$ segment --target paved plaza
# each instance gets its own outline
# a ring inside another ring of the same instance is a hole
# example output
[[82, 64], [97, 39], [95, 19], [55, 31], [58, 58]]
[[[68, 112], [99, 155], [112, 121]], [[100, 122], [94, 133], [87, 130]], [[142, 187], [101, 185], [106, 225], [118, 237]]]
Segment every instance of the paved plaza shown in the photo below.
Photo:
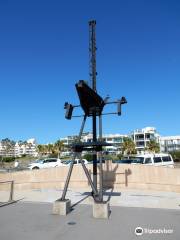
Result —
[[[108, 239], [115, 240], [123, 239], [127, 240], [136, 239], [164, 240], [172, 239], [176, 240], [180, 239], [180, 230], [179, 226], [180, 220], [180, 194], [176, 193], [131, 190], [119, 192], [113, 192], [110, 190], [105, 193], [105, 200], [110, 200], [111, 210], [110, 218], [108, 220], [100, 219], [94, 219], [92, 216], [92, 199], [89, 192], [83, 191], [75, 191], [69, 190], [66, 196], [72, 200], [73, 209], [71, 213], [66, 216], [53, 215], [52, 210], [53, 202], [61, 196], [62, 190], [45, 190], [35, 189], [37, 190], [15, 191], [14, 198], [18, 202], [6, 206], [0, 207], [0, 240], [30, 240], [34, 239], [43, 240], [72, 240], [74, 239], [81, 240], [95, 239], [104, 240]], [[5, 201], [5, 198], [8, 198], [8, 192], [4, 191], [0, 191], [0, 201]], [[135, 235], [135, 228], [141, 227], [144, 233], [140, 236]]]
[[[86, 204], [76, 205], [70, 214], [66, 216], [52, 215], [52, 204], [48, 203], [37, 203], [20, 202], [0, 208], [0, 239], [3, 240], [51, 240], [93, 240], [91, 239], [114, 240], [148, 239], [165, 240], [176, 240], [180, 239], [180, 231], [179, 227], [180, 219], [180, 212], [177, 210], [151, 209], [143, 208], [117, 207], [111, 207], [111, 214], [109, 220], [95, 219], [92, 216], [92, 206]], [[144, 232], [142, 236], [135, 236], [135, 227], [142, 227]], [[160, 229], [162, 231], [169, 231], [169, 233], [152, 233], [152, 231], [157, 231]]]

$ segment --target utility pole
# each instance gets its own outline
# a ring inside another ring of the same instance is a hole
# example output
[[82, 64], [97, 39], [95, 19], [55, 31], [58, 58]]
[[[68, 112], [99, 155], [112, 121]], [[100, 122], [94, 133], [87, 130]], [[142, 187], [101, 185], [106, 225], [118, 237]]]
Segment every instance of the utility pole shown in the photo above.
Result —
[[[96, 67], [96, 49], [97, 51], [96, 44], [96, 21], [94, 20], [90, 21], [89, 22], [89, 65], [90, 69], [89, 70], [90, 77], [92, 89], [96, 92], [96, 74], [97, 76]], [[93, 156], [93, 181], [94, 185], [96, 188], [97, 190], [97, 153], [94, 153]], [[93, 137], [93, 142], [95, 142], [97, 141], [97, 137], [96, 118], [96, 111], [94, 111], [93, 114], [92, 119]]]

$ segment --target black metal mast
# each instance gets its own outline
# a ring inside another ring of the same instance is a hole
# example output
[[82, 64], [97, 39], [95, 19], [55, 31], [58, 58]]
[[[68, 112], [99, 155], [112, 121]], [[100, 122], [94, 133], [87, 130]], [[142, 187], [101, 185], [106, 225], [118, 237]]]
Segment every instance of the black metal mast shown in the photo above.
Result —
[[[96, 74], [97, 76], [96, 69], [96, 49], [97, 51], [96, 44], [96, 21], [94, 20], [90, 21], [89, 22], [89, 65], [90, 69], [89, 70], [90, 77], [92, 89], [96, 92]], [[94, 153], [93, 156], [93, 182], [95, 187], [97, 188], [97, 153]], [[92, 119], [93, 135], [93, 142], [95, 142], [97, 141], [97, 137], [96, 120], [96, 112], [94, 111]]]
[[[108, 102], [109, 96], [104, 99], [97, 93], [96, 84], [96, 78], [97, 74], [96, 69], [96, 34], [95, 30], [97, 21], [93, 20], [89, 22], [89, 65], [90, 83], [90, 87], [84, 80], [80, 80], [75, 85], [80, 101], [80, 105], [73, 105], [65, 101], [64, 109], [66, 109], [65, 118], [70, 120], [73, 117], [84, 117], [77, 142], [70, 145], [73, 152], [73, 157], [66, 180], [62, 196], [60, 201], [65, 201], [65, 199], [70, 179], [75, 161], [76, 158], [80, 158], [82, 166], [92, 190], [94, 200], [99, 202], [103, 202], [103, 177], [102, 154], [102, 150], [103, 146], [111, 146], [112, 144], [107, 143], [103, 140], [102, 135], [102, 115], [113, 114], [121, 115], [121, 105], [127, 103], [125, 96], [115, 101]], [[88, 117], [92, 117], [92, 122], [93, 142], [81, 143], [81, 139], [87, 116]], [[82, 159], [81, 155], [83, 151], [88, 151], [93, 152], [93, 182], [91, 176]], [[103, 110], [106, 104], [117, 104], [117, 112], [107, 113], [103, 113]], [[73, 109], [80, 106], [85, 114], [78, 116], [73, 116]], [[99, 192], [97, 186], [97, 155], [100, 163], [99, 166]], [[99, 118], [99, 138], [97, 141], [97, 125], [96, 121], [98, 116]]]
[[89, 69], [90, 67], [89, 72], [90, 76], [91, 86], [94, 91], [96, 91], [96, 74], [97, 76], [96, 67], [96, 49], [97, 51], [96, 44], [96, 21], [94, 20], [90, 21], [89, 22]]

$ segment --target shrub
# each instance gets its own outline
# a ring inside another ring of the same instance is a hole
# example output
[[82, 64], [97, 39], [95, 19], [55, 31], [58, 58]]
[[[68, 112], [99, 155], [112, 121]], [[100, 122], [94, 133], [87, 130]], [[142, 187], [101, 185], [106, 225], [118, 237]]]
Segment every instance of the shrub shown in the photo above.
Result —
[[93, 161], [93, 155], [89, 154], [86, 154], [82, 157], [88, 161]]
[[15, 157], [2, 157], [2, 161], [5, 162], [13, 162], [15, 159]]
[[173, 159], [175, 162], [179, 162], [180, 160], [180, 151], [171, 151], [173, 152], [169, 152], [173, 158]]
[[49, 154], [48, 157], [51, 158], [57, 158], [58, 156], [58, 154], [56, 153], [51, 153], [53, 154]]
[[124, 154], [118, 154], [117, 157], [118, 159], [122, 159], [123, 155]]

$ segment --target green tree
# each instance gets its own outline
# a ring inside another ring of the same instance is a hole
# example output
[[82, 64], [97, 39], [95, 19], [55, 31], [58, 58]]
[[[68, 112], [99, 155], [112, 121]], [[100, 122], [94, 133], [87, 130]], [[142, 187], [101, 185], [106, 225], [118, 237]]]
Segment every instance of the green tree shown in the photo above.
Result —
[[180, 151], [172, 151], [170, 152], [169, 152], [173, 158], [174, 161], [176, 162], [180, 162]]
[[41, 155], [45, 154], [45, 145], [40, 144], [37, 146], [38, 152], [38, 154]]
[[59, 140], [57, 140], [54, 145], [54, 150], [58, 155], [59, 158], [60, 156], [60, 152], [64, 151], [64, 145], [63, 141]]
[[2, 142], [3, 150], [3, 155], [5, 156], [9, 156], [14, 155], [14, 150], [15, 142], [10, 140], [11, 139], [6, 138], [4, 139], [2, 139], [1, 144]]
[[48, 144], [47, 146], [47, 150], [48, 154], [52, 154], [54, 151], [54, 145], [52, 144]]
[[88, 161], [93, 161], [93, 155], [91, 154], [86, 154], [82, 157]]
[[147, 148], [146, 146], [145, 150], [153, 153], [159, 153], [160, 151], [160, 147], [159, 143], [158, 143], [154, 140], [150, 140], [147, 144]]
[[1, 164], [2, 166], [4, 165], [4, 161], [5, 161], [7, 157], [8, 157], [12, 158], [10, 157], [14, 156], [14, 150], [15, 142], [10, 140], [9, 138], [6, 138], [1, 140], [2, 148]]
[[126, 154], [128, 155], [132, 154], [136, 154], [136, 148], [135, 144], [131, 138], [126, 137], [126, 138], [123, 139], [122, 150], [123, 154], [126, 155]]

